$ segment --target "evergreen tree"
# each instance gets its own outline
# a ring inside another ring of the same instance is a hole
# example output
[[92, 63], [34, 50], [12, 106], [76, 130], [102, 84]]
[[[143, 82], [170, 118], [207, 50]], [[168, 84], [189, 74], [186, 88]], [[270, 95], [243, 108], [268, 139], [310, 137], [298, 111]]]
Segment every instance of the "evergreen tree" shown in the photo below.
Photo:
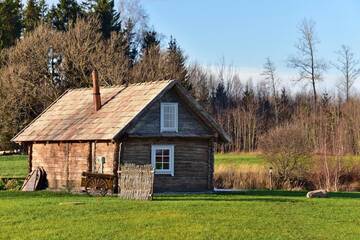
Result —
[[36, 1], [37, 0], [28, 0], [26, 6], [24, 10], [24, 22], [23, 20], [24, 27], [26, 32], [29, 32], [35, 29], [35, 28], [38, 24], [40, 21], [40, 10], [39, 6]]
[[149, 50], [149, 49], [154, 48], [159, 48], [160, 46], [160, 41], [158, 38], [158, 34], [156, 31], [152, 30], [144, 32], [144, 35], [141, 47], [142, 53], [143, 55], [147, 55]]
[[183, 84], [183, 86], [189, 89], [191, 89], [191, 84], [186, 81], [187, 73], [187, 69], [185, 65], [186, 58], [183, 53], [182, 49], [178, 46], [177, 42], [171, 35], [171, 38], [168, 44], [167, 52], [166, 57], [166, 78], [169, 79], [175, 79], [180, 80]]
[[0, 2], [0, 49], [8, 47], [13, 45], [17, 39], [21, 36], [22, 26], [22, 6], [20, 0], [4, 0]]
[[48, 12], [48, 5], [47, 5], [45, 0], [39, 0], [38, 5], [40, 16], [40, 18], [41, 22], [45, 22], [46, 20], [46, 19]]
[[94, 15], [99, 18], [99, 19], [101, 23], [101, 30], [104, 38], [107, 39], [111, 36], [111, 32], [116, 31], [114, 32], [119, 32], [121, 29], [120, 15], [114, 8], [114, 0], [87, 0], [89, 1], [83, 3], [84, 7], [89, 11], [89, 15]]
[[59, 30], [63, 31], [67, 31], [68, 29], [70, 24], [74, 24], [76, 21], [77, 17], [82, 15], [81, 7], [80, 7], [76, 1], [77, 0], [60, 0], [56, 7], [53, 6], [49, 13], [49, 19], [53, 26], [54, 27]]
[[124, 25], [123, 36], [124, 41], [123, 44], [125, 52], [125, 55], [128, 57], [129, 61], [129, 66], [130, 68], [133, 67], [134, 63], [135, 63], [138, 52], [137, 50], [136, 41], [135, 36], [136, 38], [136, 34], [134, 31], [134, 24], [132, 20], [130, 19], [128, 19]]

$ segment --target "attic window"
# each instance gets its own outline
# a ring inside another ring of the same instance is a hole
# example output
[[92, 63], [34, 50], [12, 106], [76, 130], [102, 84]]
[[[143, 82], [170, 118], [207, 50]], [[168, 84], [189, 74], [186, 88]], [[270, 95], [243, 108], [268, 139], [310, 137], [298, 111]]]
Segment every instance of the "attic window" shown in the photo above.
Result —
[[151, 158], [152, 167], [154, 168], [155, 172], [155, 174], [168, 174], [172, 176], [174, 176], [174, 145], [152, 145]]
[[178, 130], [178, 104], [176, 103], [161, 103], [161, 119], [160, 128], [161, 132], [177, 132]]

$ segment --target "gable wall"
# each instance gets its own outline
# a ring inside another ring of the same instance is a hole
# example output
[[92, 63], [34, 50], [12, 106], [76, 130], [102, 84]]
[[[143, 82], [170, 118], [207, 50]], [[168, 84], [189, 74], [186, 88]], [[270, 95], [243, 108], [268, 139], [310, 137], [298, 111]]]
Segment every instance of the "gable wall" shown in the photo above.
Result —
[[178, 95], [174, 89], [173, 89], [168, 92], [159, 100], [152, 105], [147, 111], [139, 120], [134, 127], [133, 127], [127, 132], [130, 134], [145, 136], [161, 136], [160, 127], [160, 102], [178, 102], [178, 133], [171, 133], [171, 135], [178, 136], [200, 136], [211, 135], [213, 134], [211, 130], [193, 113], [182, 99]]

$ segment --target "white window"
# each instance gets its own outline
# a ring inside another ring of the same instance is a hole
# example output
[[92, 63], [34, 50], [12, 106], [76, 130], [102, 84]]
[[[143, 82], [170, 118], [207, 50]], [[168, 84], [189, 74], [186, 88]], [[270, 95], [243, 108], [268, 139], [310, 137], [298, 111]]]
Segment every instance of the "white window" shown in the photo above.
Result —
[[152, 152], [151, 159], [152, 165], [155, 171], [155, 174], [168, 174], [172, 176], [174, 176], [174, 145], [152, 145]]
[[161, 118], [160, 124], [160, 128], [161, 132], [177, 132], [178, 130], [178, 104], [176, 103], [161, 103], [161, 114], [160, 118]]

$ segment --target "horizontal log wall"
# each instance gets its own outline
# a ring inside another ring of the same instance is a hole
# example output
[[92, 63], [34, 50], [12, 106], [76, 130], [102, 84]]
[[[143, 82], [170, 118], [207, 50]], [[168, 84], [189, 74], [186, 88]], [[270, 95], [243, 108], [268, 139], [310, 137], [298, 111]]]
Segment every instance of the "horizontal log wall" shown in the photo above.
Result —
[[129, 135], [150, 136], [160, 136], [160, 106], [161, 102], [171, 102], [178, 103], [178, 133], [173, 133], [170, 135], [177, 136], [208, 136], [213, 134], [211, 130], [193, 113], [173, 89], [169, 91], [163, 97], [153, 104], [139, 120], [133, 128], [129, 130]]
[[151, 164], [151, 144], [174, 144], [174, 176], [166, 175], [155, 175], [154, 184], [154, 192], [175, 191], [204, 191], [209, 189], [209, 176], [213, 176], [209, 171], [213, 169], [209, 164], [209, 152], [209, 140], [202, 139], [168, 139], [160, 138], [144, 139], [130, 138], [122, 144], [123, 150], [123, 163], [147, 164]]

